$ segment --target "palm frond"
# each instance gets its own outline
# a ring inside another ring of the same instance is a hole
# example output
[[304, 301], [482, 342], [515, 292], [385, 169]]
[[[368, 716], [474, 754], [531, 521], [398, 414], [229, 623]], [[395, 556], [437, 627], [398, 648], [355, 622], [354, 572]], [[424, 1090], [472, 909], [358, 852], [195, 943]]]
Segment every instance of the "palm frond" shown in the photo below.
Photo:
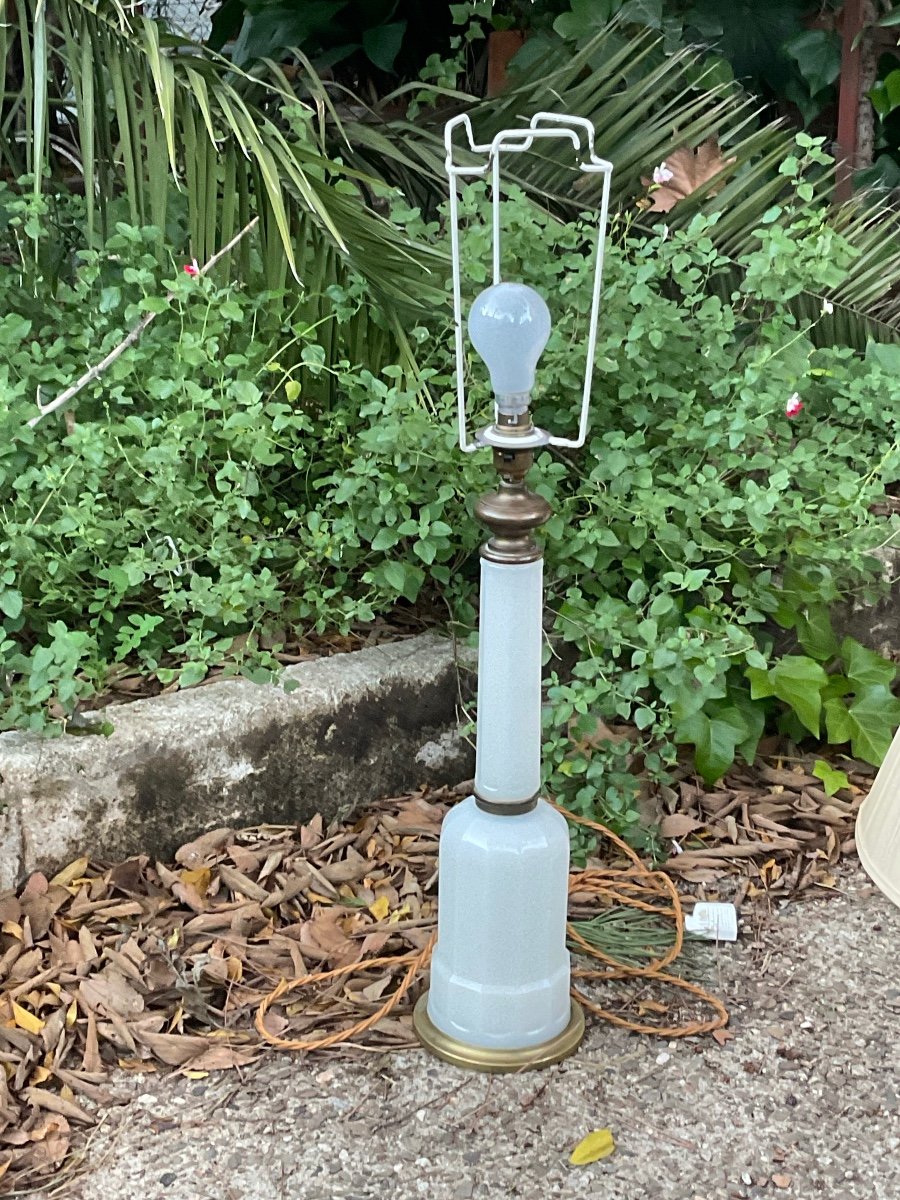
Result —
[[[66, 140], [83, 164], [89, 230], [109, 228], [111, 199], [122, 196], [132, 221], [165, 229], [172, 218], [173, 180], [186, 197], [191, 253], [205, 258], [257, 209], [260, 216], [261, 257], [272, 287], [291, 269], [307, 291], [323, 260], [331, 265], [332, 277], [345, 268], [360, 273], [395, 316], [443, 302], [444, 256], [417, 243], [366, 204], [361, 173], [328, 160], [309, 139], [290, 134], [270, 104], [265, 110], [246, 97], [253, 83], [191, 42], [161, 32], [154, 20], [129, 14], [117, 0], [52, 0], [0, 0], [0, 26], [7, 77], [14, 76], [0, 109], [0, 167], [11, 174], [33, 173], [37, 190], [44, 186], [44, 174], [54, 165], [53, 136]], [[279, 102], [299, 103], [283, 91]]]

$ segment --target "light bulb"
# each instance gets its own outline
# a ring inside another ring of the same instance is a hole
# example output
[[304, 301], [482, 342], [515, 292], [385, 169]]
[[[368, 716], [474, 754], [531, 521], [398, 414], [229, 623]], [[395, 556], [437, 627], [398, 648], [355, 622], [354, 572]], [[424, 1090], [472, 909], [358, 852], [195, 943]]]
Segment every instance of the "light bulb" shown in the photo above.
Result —
[[534, 385], [536, 365], [549, 337], [551, 326], [550, 312], [543, 298], [529, 286], [512, 282], [501, 282], [482, 291], [476, 299], [469, 314], [468, 329], [472, 344], [487, 366], [499, 411], [509, 416], [525, 412]]

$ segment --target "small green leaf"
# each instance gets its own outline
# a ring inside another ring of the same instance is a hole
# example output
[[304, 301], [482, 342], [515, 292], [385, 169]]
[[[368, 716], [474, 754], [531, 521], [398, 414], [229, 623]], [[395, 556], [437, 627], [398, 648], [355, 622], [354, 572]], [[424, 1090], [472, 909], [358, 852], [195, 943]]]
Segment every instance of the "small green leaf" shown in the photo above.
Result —
[[813, 767], [812, 774], [823, 782], [824, 788], [828, 797], [834, 796], [839, 790], [850, 788], [849, 780], [845, 772], [835, 768], [825, 760], [817, 759]]
[[11, 589], [0, 593], [0, 608], [9, 618], [14, 619], [18, 618], [21, 614], [23, 609], [23, 598], [21, 592], [15, 589]]
[[389, 528], [382, 528], [376, 534], [371, 544], [373, 550], [378, 551], [382, 551], [393, 547], [399, 539], [398, 533], [395, 529]]
[[181, 688], [186, 688], [195, 685], [204, 679], [207, 674], [207, 667], [205, 663], [195, 661], [186, 663], [182, 668], [180, 672], [178, 681]]
[[664, 615], [673, 609], [675, 605], [673, 597], [668, 593], [662, 593], [654, 598], [650, 606], [649, 615], [654, 618]]

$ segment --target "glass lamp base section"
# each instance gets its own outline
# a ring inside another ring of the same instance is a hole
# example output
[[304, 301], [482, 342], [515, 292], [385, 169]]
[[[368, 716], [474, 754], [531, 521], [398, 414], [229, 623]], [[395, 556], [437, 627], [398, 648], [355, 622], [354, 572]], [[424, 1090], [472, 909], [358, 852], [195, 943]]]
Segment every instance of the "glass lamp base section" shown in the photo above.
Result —
[[566, 943], [569, 849], [568, 825], [563, 817], [542, 799], [528, 812], [508, 816], [483, 810], [471, 796], [451, 810], [443, 821], [439, 852], [438, 937], [431, 964], [427, 1020], [448, 1044], [483, 1050], [488, 1062], [502, 1061], [508, 1051], [518, 1065], [566, 1032], [571, 1021], [570, 960]]
[[583, 1011], [575, 1001], [571, 1001], [569, 1022], [559, 1034], [541, 1044], [517, 1049], [501, 1049], [468, 1044], [444, 1033], [435, 1026], [428, 1014], [428, 992], [417, 1001], [413, 1017], [414, 1028], [423, 1047], [437, 1057], [455, 1066], [488, 1073], [508, 1073], [546, 1068], [565, 1059], [577, 1050], [584, 1036], [585, 1022]]

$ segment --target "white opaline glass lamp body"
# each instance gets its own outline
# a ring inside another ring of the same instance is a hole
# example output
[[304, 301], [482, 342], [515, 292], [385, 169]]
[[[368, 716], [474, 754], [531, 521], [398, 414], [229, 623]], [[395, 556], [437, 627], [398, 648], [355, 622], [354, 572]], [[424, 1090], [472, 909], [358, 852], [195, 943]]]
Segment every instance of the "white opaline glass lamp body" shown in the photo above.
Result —
[[[445, 817], [440, 840], [439, 911], [438, 939], [432, 962], [427, 1015], [441, 1032], [470, 1046], [499, 1050], [528, 1049], [554, 1038], [570, 1023], [570, 964], [565, 932], [568, 888], [569, 838], [566, 820], [542, 799], [527, 812], [487, 812], [471, 796]], [[505, 565], [483, 559], [481, 580], [476, 793], [493, 805], [517, 804], [535, 797], [540, 787], [540, 766], [542, 561]]]
[[511, 282], [500, 282], [482, 291], [473, 304], [468, 321], [468, 329], [472, 344], [487, 366], [490, 374], [492, 388], [501, 412], [522, 412], [527, 406], [527, 398], [534, 386], [536, 365], [549, 337], [551, 326], [549, 309], [540, 294], [527, 285]]
[[482, 559], [481, 574], [476, 762], [475, 790], [483, 799], [498, 803], [521, 802], [537, 795], [540, 785], [542, 606], [542, 560], [521, 564], [501, 564]]
[[440, 1031], [468, 1045], [501, 1050], [536, 1047], [563, 1032], [570, 1018], [570, 963], [565, 941], [569, 854], [567, 821], [544, 801], [525, 814], [503, 815], [483, 811], [471, 796], [447, 814], [441, 834], [438, 939], [431, 966], [428, 1015]]

